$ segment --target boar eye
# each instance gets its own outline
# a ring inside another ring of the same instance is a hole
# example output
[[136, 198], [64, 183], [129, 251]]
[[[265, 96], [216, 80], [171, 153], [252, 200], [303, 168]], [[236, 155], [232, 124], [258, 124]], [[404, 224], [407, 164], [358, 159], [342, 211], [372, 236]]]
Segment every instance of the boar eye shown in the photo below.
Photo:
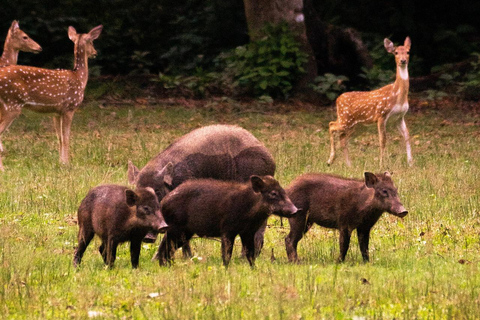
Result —
[[385, 188], [383, 191], [382, 189], [382, 194], [383, 196], [388, 198], [389, 196], [389, 194], [387, 190]]
[[150, 207], [148, 206], [143, 206], [142, 209], [146, 215], [148, 215], [152, 214], [152, 211]]
[[271, 199], [275, 199], [279, 197], [279, 195], [277, 191], [271, 191], [269, 195], [269, 196]]

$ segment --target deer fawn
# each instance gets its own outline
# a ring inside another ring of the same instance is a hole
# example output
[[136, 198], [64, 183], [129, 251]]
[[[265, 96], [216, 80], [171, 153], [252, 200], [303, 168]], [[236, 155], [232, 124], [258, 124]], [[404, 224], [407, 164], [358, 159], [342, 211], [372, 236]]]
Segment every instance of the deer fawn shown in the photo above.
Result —
[[[78, 34], [73, 27], [69, 27], [68, 36], [74, 43], [74, 70], [53, 70], [22, 66], [11, 66], [0, 69], [0, 135], [8, 128], [15, 118], [19, 116], [23, 107], [41, 113], [57, 113], [54, 117], [54, 124], [59, 143], [60, 162], [64, 164], [69, 163], [69, 143], [71, 123], [75, 112], [83, 100], [88, 77], [88, 57], [95, 57], [97, 53], [93, 45], [93, 40], [98, 38], [104, 26], [99, 25], [86, 34]], [[0, 170], [4, 170], [0, 155]], [[4, 151], [0, 140], [0, 152]]]
[[405, 123], [404, 116], [408, 110], [409, 106], [408, 102], [409, 80], [408, 70], [409, 52], [411, 45], [410, 37], [407, 37], [403, 46], [395, 47], [393, 43], [388, 39], [384, 39], [384, 45], [387, 52], [395, 54], [396, 70], [396, 78], [395, 82], [373, 91], [365, 92], [348, 92], [341, 95], [336, 99], [337, 115], [337, 120], [330, 122], [329, 127], [331, 146], [331, 152], [327, 164], [332, 164], [335, 157], [335, 141], [334, 137], [335, 133], [339, 134], [341, 145], [344, 151], [347, 166], [351, 166], [348, 153], [348, 140], [354, 130], [355, 125], [360, 124], [371, 124], [376, 122], [378, 128], [380, 147], [380, 166], [382, 166], [386, 142], [386, 125], [388, 120], [394, 121], [405, 140], [408, 164], [411, 165], [413, 160], [411, 152], [409, 133]]
[[22, 31], [19, 27], [18, 21], [14, 20], [12, 23], [5, 40], [3, 53], [0, 59], [0, 67], [3, 67], [17, 64], [19, 50], [20, 51], [38, 53], [42, 50], [41, 46], [31, 39], [26, 33]]

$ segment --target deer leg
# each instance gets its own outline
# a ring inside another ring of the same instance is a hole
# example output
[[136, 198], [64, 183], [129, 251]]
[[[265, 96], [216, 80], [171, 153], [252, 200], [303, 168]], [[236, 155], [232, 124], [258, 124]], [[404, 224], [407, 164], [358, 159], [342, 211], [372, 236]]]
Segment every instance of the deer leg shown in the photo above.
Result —
[[413, 161], [413, 158], [411, 153], [410, 138], [408, 129], [405, 122], [404, 118], [403, 117], [398, 126], [398, 128], [402, 135], [404, 139], [406, 147], [407, 157], [407, 161], [409, 165], [412, 165]]
[[343, 132], [340, 132], [340, 143], [343, 150], [346, 163], [347, 167], [351, 167], [351, 162], [349, 158], [348, 143], [349, 136], [345, 131], [341, 131]]
[[[20, 114], [20, 112], [10, 112], [8, 113], [3, 113], [1, 114], [0, 123], [0, 137], [2, 134]], [[1, 155], [4, 151], [4, 149], [1, 140], [0, 141], [0, 171], [4, 171]]]
[[329, 131], [331, 147], [329, 159], [328, 158], [327, 164], [330, 165], [332, 164], [335, 158], [335, 140], [334, 136], [336, 131], [336, 122], [333, 121], [329, 123]]
[[60, 147], [60, 162], [63, 164], [67, 164], [69, 161], [69, 146], [71, 127], [74, 113], [75, 112], [71, 111], [61, 115], [59, 128], [58, 132], [60, 132], [60, 141], [59, 139]]
[[379, 135], [380, 153], [380, 167], [383, 167], [383, 161], [386, 143], [386, 122], [381, 118], [380, 118], [377, 123], [378, 131]]
[[59, 142], [59, 155], [61, 152], [61, 120], [59, 115], [52, 116], [53, 124], [57, 138]]

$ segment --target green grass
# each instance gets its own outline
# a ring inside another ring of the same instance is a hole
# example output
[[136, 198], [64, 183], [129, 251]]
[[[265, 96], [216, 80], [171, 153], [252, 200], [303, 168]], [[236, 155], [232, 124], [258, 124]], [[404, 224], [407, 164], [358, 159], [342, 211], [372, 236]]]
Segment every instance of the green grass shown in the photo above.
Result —
[[338, 232], [315, 226], [299, 243], [300, 264], [294, 265], [287, 263], [283, 240], [288, 232], [288, 221], [282, 227], [278, 218], [270, 218], [263, 252], [257, 260], [256, 269], [251, 270], [246, 260], [240, 257], [240, 240], [236, 244], [229, 270], [222, 268], [219, 241], [195, 238], [191, 243], [196, 258], [186, 261], [178, 251], [173, 267], [161, 268], [151, 260], [157, 245], [145, 244], [141, 253], [139, 270], [130, 269], [128, 245], [121, 245], [114, 270], [106, 270], [97, 251], [98, 239], [90, 245], [78, 270], [71, 265], [78, 231], [75, 223], [77, 206], [91, 187], [104, 183], [127, 184], [127, 162], [130, 158], [139, 167], [178, 137], [199, 126], [216, 123], [239, 124], [256, 135], [273, 153], [277, 162], [277, 179], [285, 186], [296, 176], [305, 172], [328, 172], [350, 177], [362, 177], [364, 171], [378, 172], [378, 140], [374, 126], [352, 141], [350, 150], [353, 168], [345, 167], [341, 154], [332, 167], [325, 166], [329, 151], [328, 124], [334, 117], [333, 109], [315, 112], [269, 113], [218, 111], [214, 108], [196, 109], [179, 106], [100, 108], [92, 102], [75, 115], [71, 145], [72, 163], [66, 167], [58, 164], [57, 142], [49, 117], [26, 111], [1, 138], [7, 151], [3, 156], [6, 171], [0, 174], [0, 317], [11, 319], [52, 319], [96, 317], [110, 319], [337, 319], [471, 319], [480, 317], [480, 221], [479, 114], [449, 111], [409, 112], [406, 120], [411, 132], [415, 165], [408, 168], [403, 144], [395, 130], [389, 129], [387, 168], [393, 172], [393, 177], [409, 215], [403, 221], [385, 213], [371, 233], [371, 263], [362, 264], [355, 233], [345, 264], [334, 263], [338, 253]]

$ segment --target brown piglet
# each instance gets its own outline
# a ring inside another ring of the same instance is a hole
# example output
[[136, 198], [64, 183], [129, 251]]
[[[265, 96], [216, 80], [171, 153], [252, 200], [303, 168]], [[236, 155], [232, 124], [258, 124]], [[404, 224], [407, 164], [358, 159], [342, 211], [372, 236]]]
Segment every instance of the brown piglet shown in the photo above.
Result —
[[78, 240], [78, 247], [75, 251], [73, 263], [75, 267], [79, 265], [86, 249], [96, 233], [101, 238], [102, 242], [99, 249], [105, 264], [112, 268], [116, 257], [117, 244], [130, 241], [130, 250], [131, 262], [133, 269], [138, 267], [142, 239], [149, 231], [164, 232], [167, 226], [161, 213], [157, 196], [152, 188], [138, 188], [134, 191], [123, 186], [117, 185], [103, 185], [91, 189], [83, 200], [78, 210], [78, 223], [79, 227]]
[[160, 245], [158, 254], [160, 266], [171, 262], [174, 252], [186, 242], [195, 234], [201, 237], [220, 237], [223, 263], [226, 268], [231, 258], [235, 236], [240, 235], [245, 254], [251, 267], [253, 268], [258, 249], [255, 245], [255, 234], [264, 225], [271, 214], [280, 216], [289, 217], [296, 213], [297, 209], [290, 200], [281, 186], [272, 176], [259, 176], [253, 175], [246, 183], [208, 179], [189, 180], [183, 183], [166, 196], [161, 202], [161, 210], [169, 227]]
[[340, 254], [338, 258], [339, 262], [343, 262], [348, 250], [352, 231], [356, 229], [361, 252], [364, 262], [370, 261], [368, 248], [371, 229], [385, 211], [402, 218], [408, 213], [402, 204], [389, 173], [377, 174], [365, 172], [365, 180], [349, 179], [327, 174], [305, 174], [296, 178], [286, 190], [288, 195], [292, 201], [299, 209], [298, 213], [289, 219], [290, 227], [290, 232], [285, 240], [287, 254], [290, 262], [298, 262], [297, 244], [314, 223], [324, 227], [338, 229], [340, 234]]

